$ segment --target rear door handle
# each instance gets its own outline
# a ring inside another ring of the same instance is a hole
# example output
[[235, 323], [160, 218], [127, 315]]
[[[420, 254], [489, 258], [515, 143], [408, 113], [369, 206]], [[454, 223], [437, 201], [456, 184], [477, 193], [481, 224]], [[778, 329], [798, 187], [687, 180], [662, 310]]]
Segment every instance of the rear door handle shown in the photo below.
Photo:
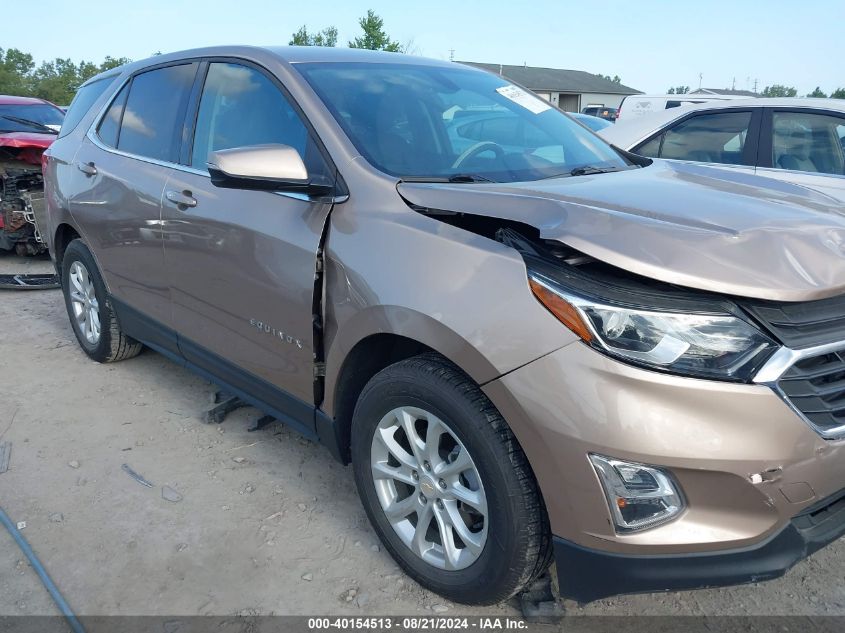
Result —
[[82, 172], [88, 176], [92, 176], [97, 175], [98, 171], [93, 162], [89, 162], [87, 163], [77, 163], [77, 168]]
[[190, 191], [181, 191], [168, 190], [165, 195], [168, 201], [181, 208], [193, 207], [197, 207], [197, 200], [192, 195]]

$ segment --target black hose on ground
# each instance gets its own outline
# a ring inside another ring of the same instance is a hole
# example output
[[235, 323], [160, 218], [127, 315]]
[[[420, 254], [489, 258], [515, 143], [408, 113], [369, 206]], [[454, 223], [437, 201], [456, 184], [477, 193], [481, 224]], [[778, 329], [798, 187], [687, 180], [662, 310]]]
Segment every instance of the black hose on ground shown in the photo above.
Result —
[[85, 630], [65, 600], [28, 543], [0, 506], [0, 521], [14, 539], [23, 553], [27, 558], [74, 633], [85, 633]]

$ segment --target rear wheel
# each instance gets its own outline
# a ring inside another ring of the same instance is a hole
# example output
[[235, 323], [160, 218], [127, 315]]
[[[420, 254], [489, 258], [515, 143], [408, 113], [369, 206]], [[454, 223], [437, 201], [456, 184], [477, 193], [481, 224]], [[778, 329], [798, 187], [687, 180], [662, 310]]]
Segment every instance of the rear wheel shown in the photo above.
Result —
[[357, 487], [370, 520], [388, 550], [411, 577], [428, 588], [460, 603], [489, 604], [508, 599], [545, 570], [550, 561], [551, 543], [547, 516], [533, 474], [521, 449], [504, 420], [476, 384], [455, 366], [435, 354], [426, 354], [397, 363], [378, 373], [364, 388], [353, 415], [352, 456]]
[[77, 239], [69, 243], [62, 260], [62, 287], [67, 310], [74, 333], [81, 347], [89, 357], [98, 362], [111, 362], [134, 357], [143, 349], [142, 344], [124, 334], [114, 313], [104, 283], [91, 253], [81, 240]]

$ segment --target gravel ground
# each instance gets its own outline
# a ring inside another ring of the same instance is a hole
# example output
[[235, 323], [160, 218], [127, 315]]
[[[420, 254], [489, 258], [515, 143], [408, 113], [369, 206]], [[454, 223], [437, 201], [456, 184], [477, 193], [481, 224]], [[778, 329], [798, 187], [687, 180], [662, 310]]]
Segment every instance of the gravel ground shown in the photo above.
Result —
[[[0, 504], [14, 521], [27, 521], [23, 532], [76, 612], [84, 615], [309, 614], [373, 615], [414, 614], [519, 615], [515, 603], [475, 609], [449, 603], [406, 578], [378, 543], [357, 498], [350, 469], [337, 464], [326, 450], [278, 424], [253, 433], [246, 428], [261, 415], [254, 409], [240, 409], [219, 426], [202, 424], [200, 415], [210, 405], [216, 388], [150, 350], [129, 361], [108, 365], [93, 363], [78, 348], [69, 325], [60, 291], [0, 291], [0, 368], [4, 396], [0, 409], [0, 440], [13, 442], [10, 470], [0, 476]], [[845, 615], [845, 544], [840, 540], [795, 567], [783, 579], [745, 587], [613, 598], [582, 607], [567, 601], [563, 606], [573, 615]], [[0, 615], [53, 614], [56, 608], [7, 533], [0, 529]], [[0, 272], [50, 272], [49, 261], [0, 255]], [[126, 463], [154, 485], [149, 489], [130, 478], [121, 468]], [[165, 485], [182, 497], [177, 502], [162, 498]]]

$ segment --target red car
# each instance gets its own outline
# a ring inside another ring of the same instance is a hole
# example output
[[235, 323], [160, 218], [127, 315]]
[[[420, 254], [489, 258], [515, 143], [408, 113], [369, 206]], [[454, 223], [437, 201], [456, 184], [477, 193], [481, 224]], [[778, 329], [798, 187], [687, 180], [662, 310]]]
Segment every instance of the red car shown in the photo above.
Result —
[[44, 207], [41, 165], [41, 154], [55, 140], [64, 118], [64, 112], [55, 105], [42, 99], [0, 95], [0, 250], [14, 250], [20, 255], [41, 253], [46, 249], [37, 228], [36, 217], [42, 215]]

